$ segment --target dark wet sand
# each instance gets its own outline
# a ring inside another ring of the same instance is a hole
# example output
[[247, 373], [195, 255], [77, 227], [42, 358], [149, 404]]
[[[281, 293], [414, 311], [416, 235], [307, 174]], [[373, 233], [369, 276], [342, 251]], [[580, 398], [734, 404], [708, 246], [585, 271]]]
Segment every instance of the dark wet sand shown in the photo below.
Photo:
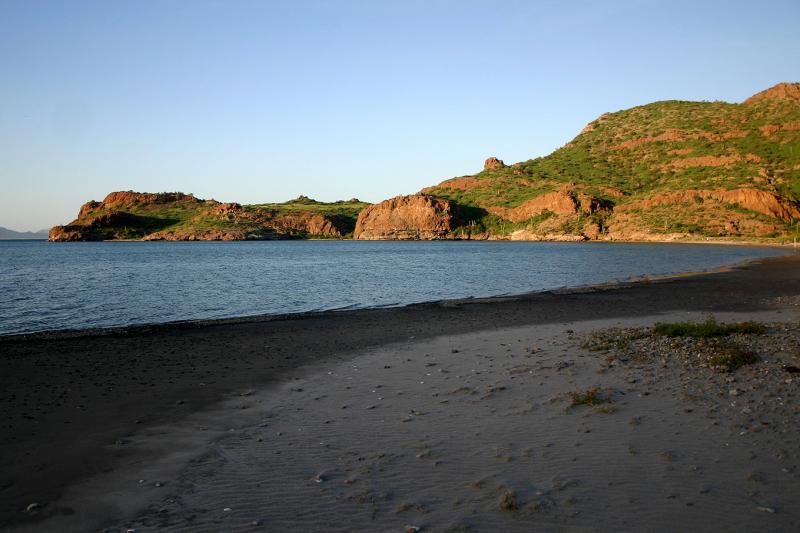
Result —
[[[769, 302], [781, 297], [800, 295], [800, 257], [786, 257], [760, 261], [731, 271], [568, 293], [547, 293], [490, 301], [416, 305], [404, 308], [342, 312], [283, 319], [134, 328], [101, 335], [42, 335], [25, 338], [0, 338], [0, 405], [3, 429], [0, 433], [0, 527], [80, 512], [57, 504], [62, 493], [82, 480], [114, 470], [134, 452], [113, 444], [150, 426], [167, 425], [245, 391], [303, 376], [314, 363], [343, 361], [357, 351], [390, 343], [519, 326], [641, 316], [674, 311], [721, 312], [753, 312], [775, 309]], [[42, 513], [25, 513], [26, 506], [34, 502], [42, 504]]]

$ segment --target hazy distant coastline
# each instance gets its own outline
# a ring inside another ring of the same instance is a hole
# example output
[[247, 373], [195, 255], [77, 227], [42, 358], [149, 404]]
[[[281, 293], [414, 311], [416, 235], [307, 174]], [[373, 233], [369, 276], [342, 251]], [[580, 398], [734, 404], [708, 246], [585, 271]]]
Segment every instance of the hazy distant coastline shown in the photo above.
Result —
[[34, 232], [19, 232], [0, 226], [0, 240], [46, 240], [48, 237], [48, 230], [41, 230]]

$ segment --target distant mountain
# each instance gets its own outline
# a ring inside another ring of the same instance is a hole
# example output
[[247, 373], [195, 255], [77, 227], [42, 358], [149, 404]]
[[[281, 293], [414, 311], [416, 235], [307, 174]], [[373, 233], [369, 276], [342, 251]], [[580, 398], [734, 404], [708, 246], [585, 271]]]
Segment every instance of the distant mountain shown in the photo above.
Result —
[[35, 232], [19, 232], [0, 226], [0, 240], [8, 240], [33, 239], [44, 240], [48, 238], [48, 234], [47, 230], [42, 230]]

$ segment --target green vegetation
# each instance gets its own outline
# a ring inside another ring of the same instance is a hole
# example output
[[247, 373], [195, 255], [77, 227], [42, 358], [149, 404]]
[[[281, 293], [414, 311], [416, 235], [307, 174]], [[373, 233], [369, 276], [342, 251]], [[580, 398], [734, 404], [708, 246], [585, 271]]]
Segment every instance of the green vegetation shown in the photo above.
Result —
[[517, 222], [512, 222], [504, 219], [496, 215], [488, 213], [485, 210], [460, 206], [460, 219], [463, 221], [457, 230], [457, 234], [464, 234], [487, 233], [498, 236], [507, 236], [518, 230], [525, 230], [534, 231], [539, 228], [541, 224], [555, 215], [549, 211], [545, 211], [526, 220]]
[[629, 349], [631, 342], [642, 339], [647, 337], [647, 333], [644, 329], [636, 331], [624, 330], [617, 328], [610, 328], [594, 332], [590, 335], [581, 343], [581, 347], [590, 351], [603, 352], [608, 352], [614, 350], [620, 352], [624, 352]]
[[122, 239], [140, 239], [158, 232], [202, 236], [208, 233], [229, 234], [237, 238], [339, 238], [352, 234], [358, 214], [368, 204], [355, 200], [324, 203], [302, 196], [290, 202], [241, 206], [201, 200], [181, 193], [163, 193], [158, 196], [129, 192], [116, 194], [128, 197], [121, 202], [116, 200], [111, 203], [93, 203], [85, 214], [66, 227], [67, 231], [79, 232], [87, 240]]
[[570, 407], [581, 406], [581, 405], [592, 406], [612, 402], [611, 398], [607, 395], [598, 387], [595, 387], [584, 390], [578, 390], [569, 392], [568, 395], [570, 402]]
[[518, 510], [520, 506], [516, 496], [515, 492], [509, 489], [505, 489], [502, 493], [498, 500], [498, 506], [501, 511], [514, 511]]
[[248, 209], [265, 209], [273, 212], [277, 215], [283, 215], [297, 213], [315, 213], [330, 217], [333, 222], [340, 230], [345, 237], [351, 236], [355, 228], [356, 221], [360, 212], [371, 204], [354, 199], [339, 201], [328, 203], [315, 200], [302, 195], [297, 198], [283, 203], [276, 203], [258, 204], [247, 206]]
[[484, 171], [474, 176], [478, 182], [477, 187], [470, 189], [463, 189], [451, 188], [441, 185], [430, 188], [426, 192], [431, 195], [451, 200], [461, 205], [472, 206], [492, 206], [515, 207], [530, 199], [555, 190], [555, 184], [538, 182], [527, 178], [517, 177], [502, 169], [498, 170]]
[[709, 317], [705, 322], [696, 323], [690, 322], [668, 323], [659, 323], [655, 325], [654, 331], [659, 334], [671, 337], [681, 337], [706, 338], [727, 336], [733, 334], [763, 334], [765, 330], [764, 326], [758, 323], [750, 321], [730, 324], [718, 323], [713, 317]]
[[371, 204], [354, 199], [327, 203], [317, 201], [302, 195], [295, 199], [281, 203], [273, 203], [255, 204], [246, 206], [253, 209], [268, 209], [282, 214], [296, 212], [309, 212], [332, 216], [341, 216], [350, 217], [356, 219], [361, 210]]
[[727, 343], [726, 344], [717, 346], [718, 355], [713, 356], [709, 360], [709, 365], [713, 367], [723, 367], [729, 372], [734, 371], [743, 366], [753, 364], [758, 361], [758, 356], [752, 351], [746, 350], [735, 344]]
[[[423, 190], [428, 194], [455, 202], [456, 224], [455, 237], [507, 237], [522, 229], [533, 237], [596, 238], [643, 240], [652, 238], [778, 240], [793, 239], [800, 225], [800, 100], [791, 96], [798, 86], [746, 103], [662, 101], [599, 116], [571, 141], [549, 155], [505, 166], [496, 164], [472, 176], [454, 178]], [[139, 238], [154, 232], [234, 232], [236, 237], [341, 238], [352, 234], [357, 216], [368, 204], [355, 199], [326, 203], [302, 196], [287, 202], [236, 206], [236, 212], [190, 197], [175, 201], [136, 201], [109, 209], [98, 203], [89, 215], [93, 218], [122, 211], [137, 218], [98, 224], [86, 217], [72, 224], [91, 238]], [[320, 230], [319, 215], [336, 230]], [[311, 216], [317, 216], [313, 235], [309, 229]], [[309, 223], [302, 229], [302, 217]]]
[[[716, 200], [696, 196], [683, 203], [668, 202], [618, 216], [615, 209], [658, 195], [677, 191], [753, 189], [779, 195], [789, 202], [800, 202], [800, 104], [795, 100], [765, 99], [746, 104], [714, 102], [661, 101], [601, 116], [570, 142], [550, 155], [480, 172], [474, 175], [446, 181], [425, 191], [430, 194], [451, 200], [462, 206], [484, 208], [484, 217], [468, 221], [493, 233], [508, 234], [508, 227], [487, 217], [491, 208], [514, 208], [546, 193], [568, 188], [575, 193], [585, 193], [597, 199], [604, 205], [600, 229], [643, 231], [652, 234], [682, 234], [703, 237], [776, 237], [789, 235], [791, 223], [767, 213], [732, 207]], [[561, 225], [547, 226], [547, 231], [579, 235], [583, 230], [580, 212], [572, 216], [563, 215]], [[726, 220], [736, 222], [735, 228], [725, 224]]]

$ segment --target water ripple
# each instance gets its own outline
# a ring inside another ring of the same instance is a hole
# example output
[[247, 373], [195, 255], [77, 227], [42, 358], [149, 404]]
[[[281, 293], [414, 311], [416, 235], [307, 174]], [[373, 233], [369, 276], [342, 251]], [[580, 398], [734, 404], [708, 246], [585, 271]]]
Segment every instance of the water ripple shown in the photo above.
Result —
[[441, 299], [499, 296], [633, 278], [709, 269], [749, 259], [787, 253], [778, 249], [732, 246], [494, 242], [376, 242], [342, 241], [199, 242], [67, 243], [0, 241], [0, 334], [242, 316], [259, 314], [304, 312], [313, 310], [388, 307]]

